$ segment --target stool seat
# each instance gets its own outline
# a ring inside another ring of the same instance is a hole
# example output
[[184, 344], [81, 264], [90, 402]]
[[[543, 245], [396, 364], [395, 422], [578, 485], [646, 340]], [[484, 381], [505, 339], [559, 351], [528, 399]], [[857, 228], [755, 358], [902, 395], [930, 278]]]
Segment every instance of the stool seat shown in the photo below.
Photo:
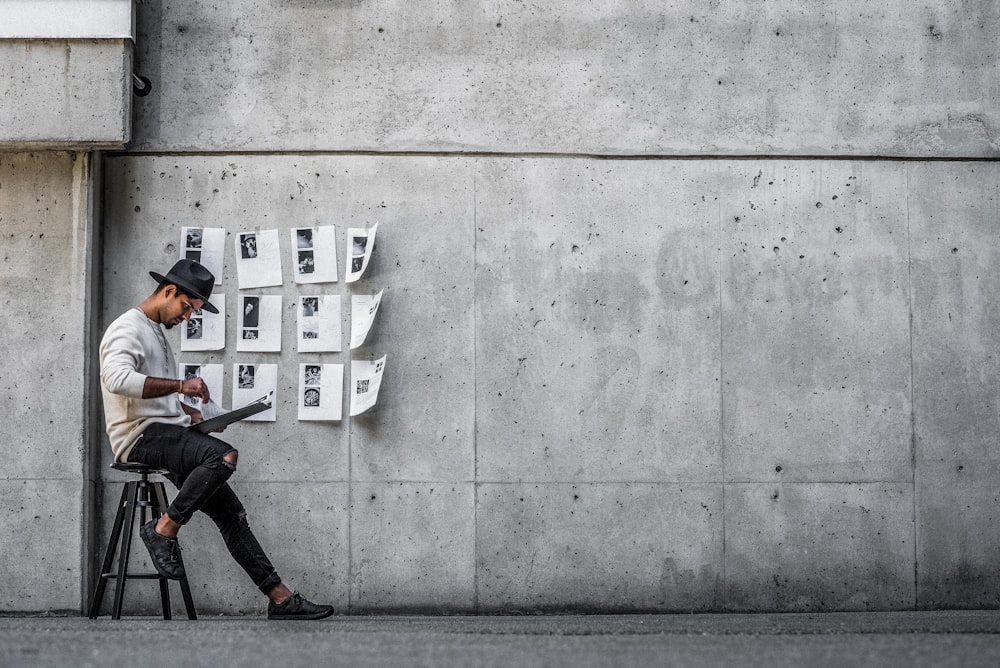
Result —
[[142, 463], [130, 462], [116, 462], [111, 464], [111, 468], [128, 473], [140, 474], [144, 473], [148, 475], [151, 474], [166, 474], [167, 470]]
[[[170, 599], [168, 585], [169, 579], [156, 572], [132, 572], [128, 570], [132, 539], [135, 527], [141, 528], [147, 521], [147, 509], [151, 519], [158, 519], [168, 507], [164, 485], [161, 481], [149, 481], [148, 476], [154, 474], [166, 474], [165, 470], [141, 463], [126, 462], [112, 464], [113, 469], [138, 475], [140, 479], [125, 482], [98, 581], [91, 603], [89, 617], [94, 620], [99, 615], [108, 581], [114, 579], [116, 584], [112, 618], [120, 620], [126, 582], [131, 579], [158, 580], [163, 618], [171, 619]], [[186, 576], [178, 580], [188, 617], [193, 620], [197, 618]], [[118, 555], [117, 569], [112, 570], [116, 551]]]

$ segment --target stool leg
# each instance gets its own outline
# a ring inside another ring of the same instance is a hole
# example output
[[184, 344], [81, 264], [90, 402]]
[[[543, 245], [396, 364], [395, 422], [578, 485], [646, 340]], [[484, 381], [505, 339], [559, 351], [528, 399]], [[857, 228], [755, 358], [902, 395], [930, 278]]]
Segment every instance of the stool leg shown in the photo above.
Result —
[[[189, 620], [196, 620], [197, 617], [187, 577], [186, 576], [178, 582], [179, 584]], [[162, 482], [156, 482], [152, 484], [157, 512], [165, 513], [168, 506], [166, 497], [165, 488]], [[169, 595], [165, 581], [161, 583], [161, 598], [164, 602], [165, 608], [164, 608], [166, 616], [169, 605]], [[180, 554], [177, 556], [183, 568], [183, 560]], [[165, 616], [165, 620], [171, 618]]]
[[167, 579], [161, 576], [159, 579], [159, 584], [161, 601], [161, 605], [163, 617], [164, 620], [172, 620], [171, 610], [170, 597]]
[[118, 545], [122, 530], [128, 491], [127, 485], [122, 491], [111, 533], [98, 579], [97, 587], [93, 596], [89, 613], [89, 618], [94, 620], [98, 617], [105, 593], [109, 574], [114, 558], [114, 554]]
[[147, 508], [151, 506], [149, 490], [149, 481], [144, 473], [138, 483], [138, 491], [137, 504], [139, 511], [139, 527], [143, 526], [147, 520]]
[[[151, 519], [159, 519], [165, 509], [161, 505], [157, 491], [157, 486], [162, 486], [162, 483], [148, 481], [147, 476], [143, 475], [140, 485], [139, 505], [140, 511], [140, 527], [145, 525], [147, 520], [146, 509], [150, 510]], [[158, 580], [161, 602], [161, 607], [164, 620], [170, 620], [171, 616], [169, 591], [166, 577], [159, 575]]]
[[197, 616], [194, 605], [188, 581], [186, 577], [180, 581], [180, 586], [186, 610], [189, 620], [196, 620]]
[[138, 483], [133, 481], [126, 483], [127, 498], [126, 503], [128, 516], [120, 549], [115, 597], [112, 618], [117, 620], [121, 618], [122, 603], [123, 603], [129, 557], [138, 496]]
[[[162, 482], [152, 482], [148, 485], [153, 489], [151, 494], [150, 489], [146, 488], [146, 497], [151, 510], [152, 519], [159, 519], [166, 510], [165, 494]], [[170, 597], [168, 583], [166, 577], [160, 576], [158, 580], [161, 602], [161, 608], [164, 620], [168, 620], [172, 619]]]

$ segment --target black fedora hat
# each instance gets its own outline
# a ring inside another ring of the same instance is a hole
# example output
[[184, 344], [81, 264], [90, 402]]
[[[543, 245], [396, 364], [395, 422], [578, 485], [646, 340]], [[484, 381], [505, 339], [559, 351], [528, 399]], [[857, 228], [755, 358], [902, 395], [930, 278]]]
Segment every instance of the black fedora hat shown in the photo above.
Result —
[[204, 302], [202, 308], [212, 313], [218, 314], [218, 309], [208, 301], [214, 285], [215, 277], [211, 272], [198, 262], [188, 259], [182, 259], [175, 263], [168, 273], [164, 276], [150, 270], [149, 274], [159, 283], [166, 282], [175, 285], [188, 296]]

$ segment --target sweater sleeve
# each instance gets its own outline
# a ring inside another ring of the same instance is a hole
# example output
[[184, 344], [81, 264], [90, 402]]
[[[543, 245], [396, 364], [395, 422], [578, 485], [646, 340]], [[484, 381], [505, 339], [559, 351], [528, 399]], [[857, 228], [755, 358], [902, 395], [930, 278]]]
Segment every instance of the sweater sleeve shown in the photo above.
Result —
[[117, 327], [108, 330], [101, 344], [101, 380], [108, 391], [133, 398], [141, 398], [147, 375], [136, 370], [143, 366], [142, 351], [138, 333], [129, 327]]

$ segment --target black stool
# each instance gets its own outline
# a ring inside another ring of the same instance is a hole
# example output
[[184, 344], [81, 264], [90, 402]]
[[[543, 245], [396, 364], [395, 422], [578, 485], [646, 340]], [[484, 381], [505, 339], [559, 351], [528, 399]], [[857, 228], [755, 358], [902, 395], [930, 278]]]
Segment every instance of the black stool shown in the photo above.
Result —
[[[147, 507], [151, 513], [150, 519], [157, 519], [165, 512], [168, 505], [163, 482], [150, 482], [147, 477], [151, 474], [162, 474], [166, 472], [146, 464], [132, 463], [116, 463], [111, 466], [117, 470], [138, 474], [141, 480], [126, 482], [123, 490], [98, 581], [90, 607], [89, 618], [94, 620], [98, 617], [109, 578], [117, 580], [112, 618], [120, 620], [126, 581], [130, 579], [157, 579], [159, 584], [163, 618], [167, 620], [171, 619], [171, 609], [167, 578], [156, 572], [148, 573], [128, 573], [128, 565], [137, 509], [139, 509], [139, 528], [147, 522]], [[193, 620], [197, 618], [187, 578], [183, 577], [179, 582], [188, 618]], [[116, 550], [119, 551], [117, 571], [111, 570]]]

